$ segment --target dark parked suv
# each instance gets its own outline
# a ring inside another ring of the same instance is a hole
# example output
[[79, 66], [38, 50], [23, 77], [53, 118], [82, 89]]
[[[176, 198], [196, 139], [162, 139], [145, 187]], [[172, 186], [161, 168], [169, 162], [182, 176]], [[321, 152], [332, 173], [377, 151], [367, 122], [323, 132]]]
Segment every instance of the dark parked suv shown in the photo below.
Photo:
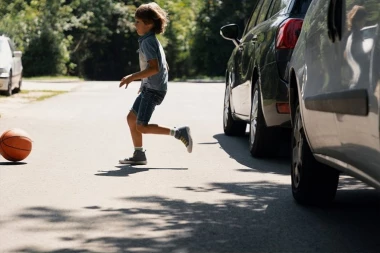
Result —
[[249, 146], [251, 154], [256, 157], [268, 156], [275, 151], [278, 134], [281, 134], [280, 127], [290, 127], [289, 107], [287, 91], [286, 68], [302, 26], [303, 19], [311, 0], [258, 0], [244, 31], [242, 39], [238, 39], [239, 27], [234, 24], [227, 25], [221, 28], [221, 34], [225, 39], [232, 40], [236, 46], [228, 62], [226, 73], [226, 82], [223, 120], [224, 132], [228, 135], [245, 135], [246, 125], [250, 123]]
[[294, 198], [300, 203], [313, 204], [326, 204], [334, 199], [337, 189], [340, 172], [344, 172], [361, 180], [376, 188], [380, 189], [380, 79], [380, 0], [330, 0], [326, 1], [314, 0], [311, 4], [304, 21], [304, 27], [301, 33], [289, 64], [289, 89], [293, 128], [292, 141], [293, 152], [291, 168], [292, 188]]

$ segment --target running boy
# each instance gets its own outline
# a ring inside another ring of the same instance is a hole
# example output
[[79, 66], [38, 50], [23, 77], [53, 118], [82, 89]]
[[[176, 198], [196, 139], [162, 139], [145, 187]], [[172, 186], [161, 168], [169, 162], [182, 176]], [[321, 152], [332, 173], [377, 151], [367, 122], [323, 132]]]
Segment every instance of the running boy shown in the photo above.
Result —
[[159, 41], [157, 40], [156, 35], [163, 33], [168, 22], [167, 13], [154, 2], [142, 5], [136, 10], [135, 17], [135, 26], [139, 37], [139, 50], [140, 72], [135, 73], [125, 76], [121, 81], [119, 87], [126, 85], [126, 88], [133, 81], [138, 80], [142, 80], [139, 94], [127, 116], [127, 120], [135, 150], [132, 157], [118, 161], [122, 164], [141, 165], [147, 164], [145, 152], [143, 149], [143, 134], [153, 134], [170, 135], [182, 141], [185, 145], [189, 153], [191, 153], [193, 144], [190, 132], [190, 128], [186, 126], [175, 129], [171, 129], [154, 124], [148, 124], [154, 110], [156, 106], [161, 104], [167, 92], [168, 74], [168, 70], [165, 53]]

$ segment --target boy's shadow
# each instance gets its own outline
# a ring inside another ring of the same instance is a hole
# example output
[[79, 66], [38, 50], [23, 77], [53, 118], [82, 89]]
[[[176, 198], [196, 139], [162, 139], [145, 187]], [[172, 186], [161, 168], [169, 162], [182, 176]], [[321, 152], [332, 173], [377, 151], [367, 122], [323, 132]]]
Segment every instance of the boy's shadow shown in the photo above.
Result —
[[120, 165], [114, 167], [119, 168], [119, 170], [101, 171], [100, 172], [94, 175], [101, 176], [105, 176], [122, 177], [126, 177], [130, 175], [131, 174], [133, 174], [141, 172], [145, 172], [151, 170], [188, 170], [188, 168], [154, 168], [140, 167], [136, 167], [129, 165]]

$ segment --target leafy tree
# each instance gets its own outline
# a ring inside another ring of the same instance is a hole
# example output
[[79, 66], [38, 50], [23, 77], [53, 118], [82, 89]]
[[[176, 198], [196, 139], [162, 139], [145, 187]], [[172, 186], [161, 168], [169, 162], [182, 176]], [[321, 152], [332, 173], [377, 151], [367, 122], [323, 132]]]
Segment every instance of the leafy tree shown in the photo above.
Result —
[[199, 75], [216, 76], [223, 76], [225, 71], [227, 61], [234, 47], [233, 43], [225, 40], [220, 36], [220, 30], [221, 26], [232, 23], [238, 24], [242, 31], [247, 20], [257, 1], [241, 0], [208, 0], [198, 16], [194, 45], [191, 50], [192, 59], [192, 63], [195, 69], [195, 74]]
[[170, 78], [179, 78], [190, 75], [194, 72], [191, 65], [190, 50], [194, 42], [194, 37], [196, 26], [196, 18], [204, 2], [200, 0], [158, 0], [157, 3], [169, 13], [170, 21], [166, 33], [162, 36], [159, 37], [165, 48], [167, 59], [170, 69]]
[[38, 1], [30, 1], [29, 10], [35, 17], [34, 22], [37, 24], [35, 33], [31, 34], [26, 48], [25, 49], [25, 55], [23, 59], [24, 64], [28, 66], [23, 73], [27, 76], [34, 75], [63, 75], [67, 74], [67, 65], [70, 59], [69, 57], [68, 48], [70, 41], [66, 39], [63, 33], [69, 23], [72, 10], [69, 6], [62, 4], [62, 1], [57, 1], [42, 0]]
[[[107, 80], [119, 80], [122, 76], [139, 70], [137, 50], [138, 46], [134, 23], [134, 14], [137, 7], [143, 3], [151, 2], [148, 0], [0, 0], [0, 33], [5, 33], [15, 41], [18, 49], [24, 52], [23, 58], [25, 75], [29, 76], [38, 75], [51, 75], [66, 74], [83, 76], [88, 79]], [[244, 23], [256, 1], [237, 0], [156, 0], [156, 2], [168, 12], [170, 21], [165, 34], [158, 36], [165, 50], [170, 68], [170, 78], [185, 77], [196, 75], [222, 75], [229, 56], [233, 48], [233, 44], [222, 39], [219, 34], [219, 30], [222, 25], [229, 23], [237, 23], [243, 27]]]
[[88, 0], [75, 0], [70, 4], [73, 8], [72, 27], [65, 33], [72, 38], [71, 54], [72, 62], [79, 66], [72, 74], [80, 75], [90, 79], [97, 79], [101, 80], [110, 79], [119, 79], [128, 72], [135, 70], [138, 65], [138, 59], [136, 55], [137, 45], [137, 38], [134, 32], [133, 22], [134, 5], [129, 5], [122, 2], [117, 2], [110, 0], [100, 0], [96, 1]]
[[69, 20], [71, 9], [67, 6], [62, 6], [61, 1], [36, 0], [32, 1], [26, 1], [18, 0], [14, 1], [8, 0], [4, 0], [0, 5], [0, 14], [3, 14], [0, 24], [0, 30], [4, 33], [9, 36], [15, 41], [18, 48], [24, 52], [23, 61], [25, 66], [24, 71], [24, 76], [39, 75], [45, 75], [66, 74], [66, 64], [69, 60], [68, 47], [69, 41], [64, 38], [63, 31], [66, 24]]

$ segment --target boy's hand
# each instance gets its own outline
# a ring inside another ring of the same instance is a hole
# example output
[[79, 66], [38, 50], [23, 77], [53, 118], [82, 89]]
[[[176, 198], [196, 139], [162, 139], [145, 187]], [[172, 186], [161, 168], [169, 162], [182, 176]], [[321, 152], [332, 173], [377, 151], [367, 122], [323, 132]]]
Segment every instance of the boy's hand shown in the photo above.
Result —
[[123, 86], [124, 85], [126, 85], [125, 89], [126, 88], [127, 88], [130, 82], [131, 83], [133, 80], [132, 75], [128, 75], [124, 77], [123, 77], [119, 85], [119, 88]]

